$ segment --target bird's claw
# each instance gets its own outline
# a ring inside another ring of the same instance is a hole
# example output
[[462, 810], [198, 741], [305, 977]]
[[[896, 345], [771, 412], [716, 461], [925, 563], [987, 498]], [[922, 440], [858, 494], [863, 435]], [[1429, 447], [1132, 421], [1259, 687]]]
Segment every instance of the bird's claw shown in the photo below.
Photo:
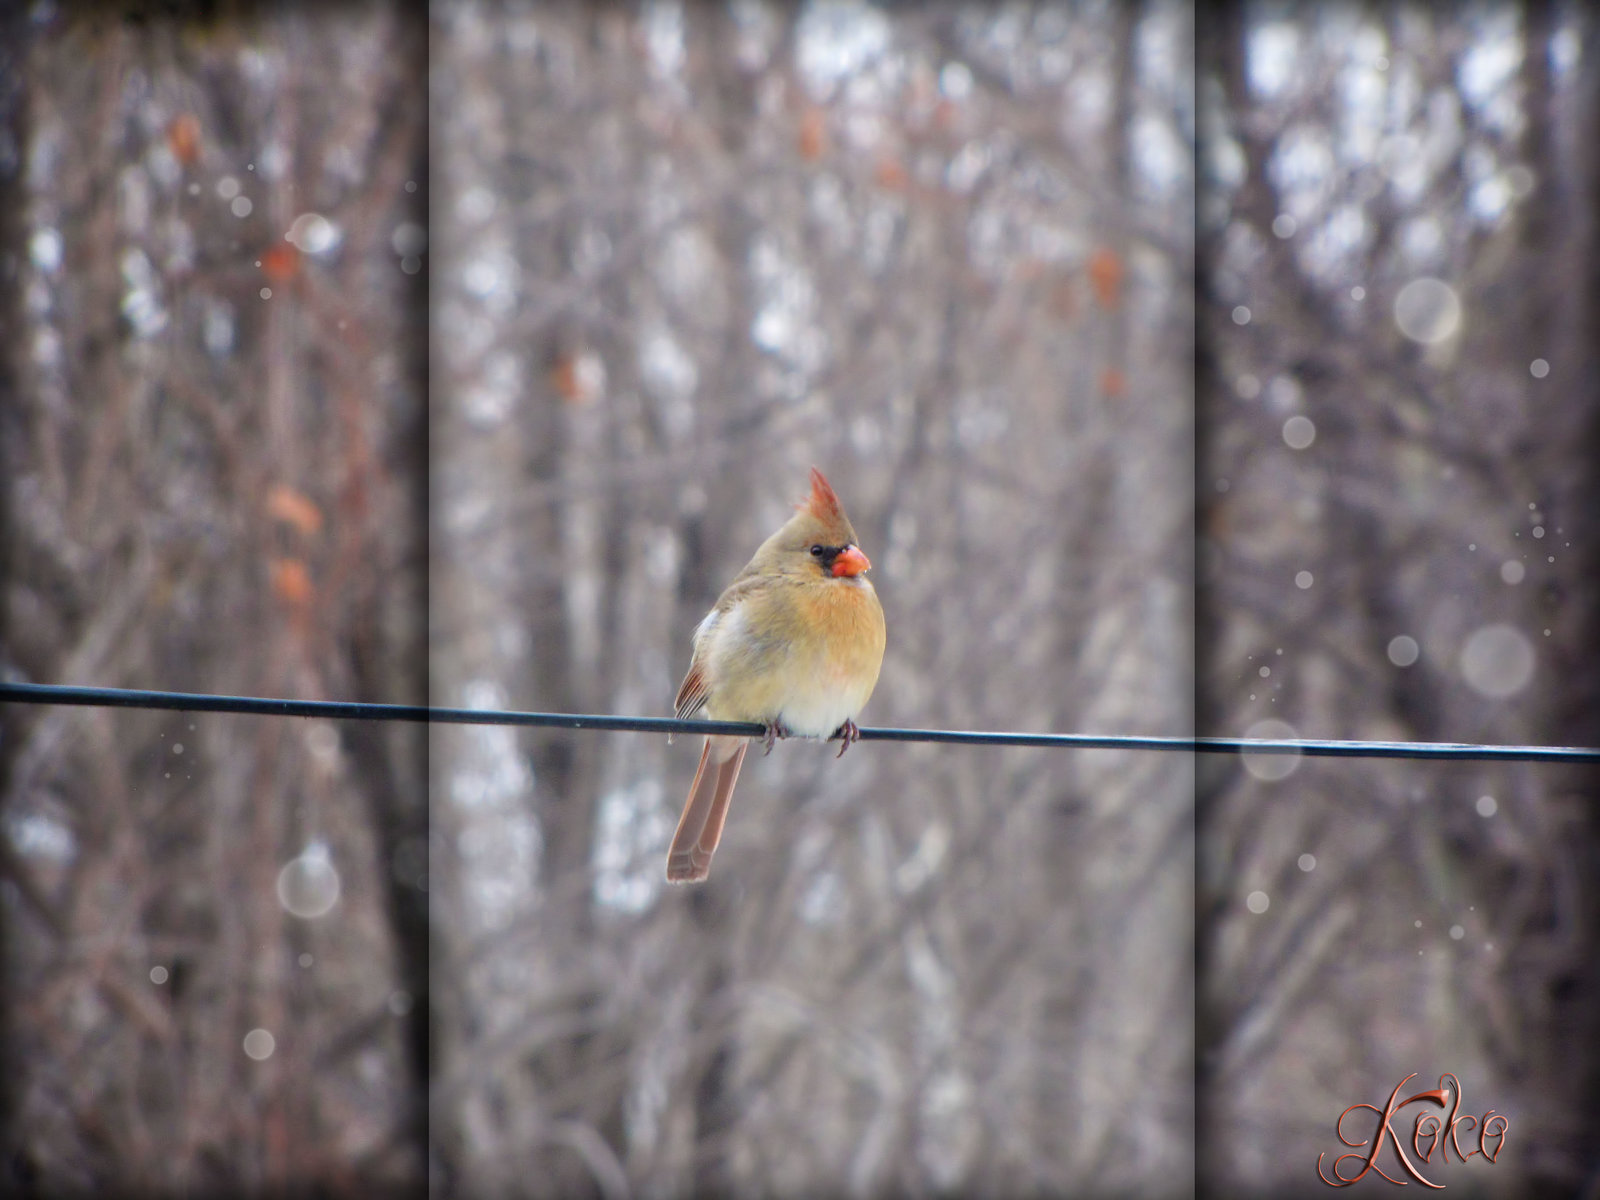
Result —
[[767, 723], [764, 738], [764, 755], [770, 754], [776, 739], [785, 739], [790, 736], [789, 731], [777, 720]]
[[846, 749], [860, 738], [860, 730], [853, 720], [846, 720], [836, 732], [834, 736], [841, 738], [841, 745], [835, 759], [842, 757]]

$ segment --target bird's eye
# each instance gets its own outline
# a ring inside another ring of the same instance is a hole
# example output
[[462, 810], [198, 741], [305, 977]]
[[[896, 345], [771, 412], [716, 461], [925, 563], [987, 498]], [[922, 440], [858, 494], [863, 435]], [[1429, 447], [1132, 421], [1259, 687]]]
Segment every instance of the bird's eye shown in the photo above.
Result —
[[815, 544], [810, 547], [810, 554], [815, 557], [821, 557], [824, 552], [824, 547], [819, 544]]

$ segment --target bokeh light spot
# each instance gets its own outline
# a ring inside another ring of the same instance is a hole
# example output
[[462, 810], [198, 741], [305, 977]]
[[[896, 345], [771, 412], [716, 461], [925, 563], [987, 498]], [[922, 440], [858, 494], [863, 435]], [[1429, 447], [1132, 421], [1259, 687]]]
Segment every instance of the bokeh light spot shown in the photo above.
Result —
[[1458, 332], [1462, 316], [1462, 306], [1454, 289], [1436, 278], [1424, 277], [1412, 281], [1400, 290], [1394, 304], [1394, 315], [1397, 326], [1406, 337], [1426, 345], [1439, 344]]

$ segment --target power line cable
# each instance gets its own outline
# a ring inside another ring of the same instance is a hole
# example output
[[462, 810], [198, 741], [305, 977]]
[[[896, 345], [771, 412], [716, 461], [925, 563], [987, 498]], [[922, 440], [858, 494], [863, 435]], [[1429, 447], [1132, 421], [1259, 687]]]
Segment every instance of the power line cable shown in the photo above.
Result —
[[[96, 687], [0, 682], [0, 702], [128, 708], [444, 724], [476, 724], [547, 727], [594, 731], [764, 736], [764, 727], [755, 724], [662, 718], [510, 711], [338, 701], [315, 701]], [[862, 727], [860, 740], [1082, 749], [1115, 749], [1193, 753], [1297, 754], [1315, 757], [1600, 763], [1600, 748], [1589, 747], [1313, 740], [1303, 739], [1265, 740], [1225, 737], [1194, 737], [971, 731]]]

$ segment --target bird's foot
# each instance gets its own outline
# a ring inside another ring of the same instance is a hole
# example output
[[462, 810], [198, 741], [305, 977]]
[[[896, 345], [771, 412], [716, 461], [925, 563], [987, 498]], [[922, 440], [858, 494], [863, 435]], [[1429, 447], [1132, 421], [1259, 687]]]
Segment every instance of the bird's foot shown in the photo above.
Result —
[[766, 724], [766, 731], [763, 739], [764, 745], [764, 755], [770, 754], [776, 739], [785, 739], [791, 736], [789, 731], [780, 721], [774, 720]]
[[842, 757], [846, 749], [860, 738], [860, 731], [854, 720], [846, 720], [833, 736], [841, 739], [841, 746], [835, 758]]

